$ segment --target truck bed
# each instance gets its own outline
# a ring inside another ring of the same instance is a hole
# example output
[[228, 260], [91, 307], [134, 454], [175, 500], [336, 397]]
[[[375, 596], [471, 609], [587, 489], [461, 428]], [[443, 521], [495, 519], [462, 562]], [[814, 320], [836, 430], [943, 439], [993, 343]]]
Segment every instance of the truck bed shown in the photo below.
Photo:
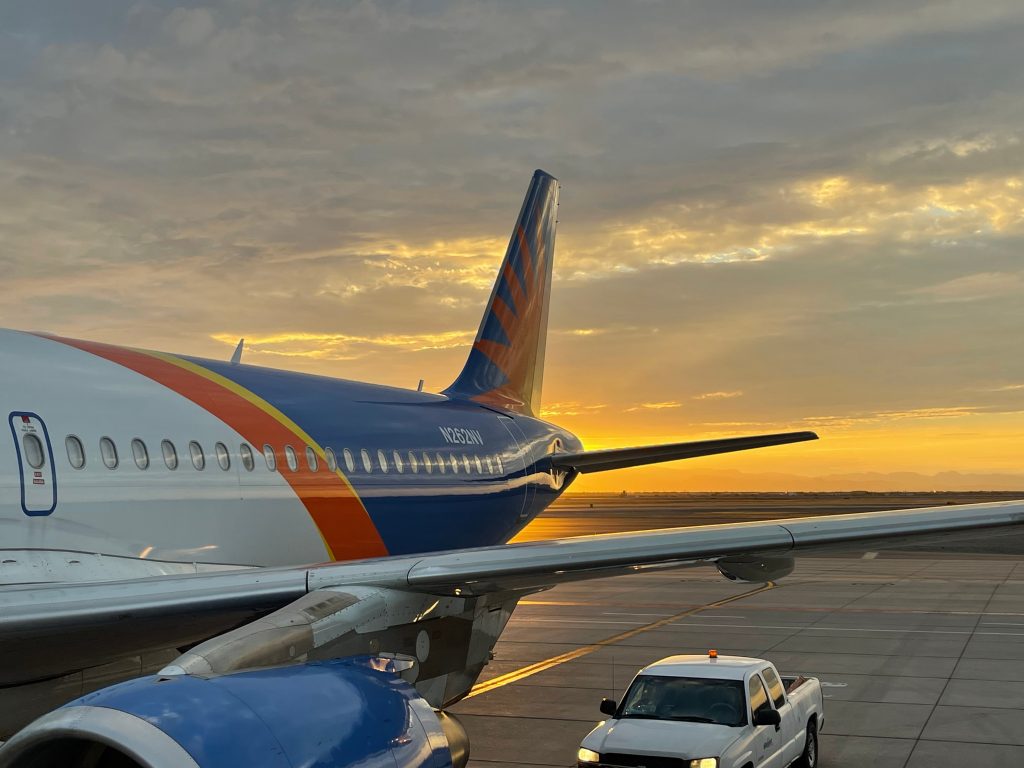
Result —
[[787, 695], [792, 693], [803, 685], [814, 679], [802, 675], [796, 676], [786, 676], [780, 675], [780, 678], [785, 688]]

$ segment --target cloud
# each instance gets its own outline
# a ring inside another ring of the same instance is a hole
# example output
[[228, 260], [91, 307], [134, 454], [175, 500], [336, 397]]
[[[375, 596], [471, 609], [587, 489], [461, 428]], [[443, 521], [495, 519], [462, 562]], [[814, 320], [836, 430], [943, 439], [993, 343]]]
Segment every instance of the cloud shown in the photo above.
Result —
[[[250, 336], [245, 338], [249, 353], [289, 357], [300, 357], [325, 360], [353, 360], [371, 353], [386, 350], [409, 352], [418, 352], [458, 348], [463, 350], [472, 342], [475, 333], [456, 331], [432, 334], [361, 336], [300, 332], [280, 333], [264, 336]], [[240, 336], [220, 333], [210, 337], [228, 346], [234, 346]]]
[[916, 289], [914, 293], [942, 302], [952, 302], [973, 301], [1003, 296], [1024, 296], [1024, 273], [988, 272], [962, 276], [939, 284]]
[[[207, 6], [58, 3], [19, 6], [0, 30], [0, 263], [5, 278], [0, 323], [223, 358], [240, 335], [252, 341], [248, 361], [397, 384], [450, 381], [465, 358], [531, 170], [541, 166], [563, 180], [545, 381], [550, 412], [594, 438], [656, 429], [670, 436], [758, 424], [909, 428], [925, 421], [979, 419], [1009, 410], [1013, 383], [1024, 380], [1020, 254], [1024, 248], [1024, 50], [1024, 8], [1011, 1], [908, 0], [808, 7], [806, 3], [479, 4], [453, 1], [431, 4], [228, 1]], [[949, 466], [983, 459], [950, 449]]]
[[709, 392], [693, 396], [693, 400], [713, 400], [730, 399], [742, 396], [744, 392], [737, 390], [732, 391], [723, 391]]
[[832, 415], [820, 415], [804, 417], [803, 421], [810, 426], [832, 428], [845, 428], [864, 425], [890, 425], [896, 422], [963, 418], [978, 414], [986, 409], [980, 406], [952, 406], [948, 407], [939, 407], [919, 408], [900, 411], [882, 411], [871, 413], [849, 414], [840, 416]]
[[184, 47], [192, 47], [202, 44], [215, 32], [215, 24], [212, 13], [206, 8], [196, 8], [188, 9], [179, 7], [174, 9], [163, 22], [163, 28], [180, 45]]
[[670, 409], [676, 409], [681, 407], [682, 403], [678, 401], [663, 401], [659, 402], [645, 402], [626, 409], [627, 413], [642, 410], [647, 410], [658, 411]]
[[541, 411], [541, 417], [548, 419], [554, 419], [566, 417], [595, 414], [607, 408], [607, 404], [595, 403], [582, 403], [574, 401], [567, 402], [555, 402], [544, 405]]

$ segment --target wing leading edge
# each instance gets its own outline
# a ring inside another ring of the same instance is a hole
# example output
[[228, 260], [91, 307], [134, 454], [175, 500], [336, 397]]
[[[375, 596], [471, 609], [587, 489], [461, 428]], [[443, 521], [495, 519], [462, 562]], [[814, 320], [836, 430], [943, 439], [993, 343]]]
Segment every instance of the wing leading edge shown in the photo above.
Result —
[[783, 433], [700, 441], [696, 441], [618, 449], [597, 450], [568, 454], [555, 454], [550, 457], [551, 466], [556, 469], [573, 470], [582, 473], [606, 471], [643, 465], [793, 443], [819, 439], [817, 434], [809, 431]]

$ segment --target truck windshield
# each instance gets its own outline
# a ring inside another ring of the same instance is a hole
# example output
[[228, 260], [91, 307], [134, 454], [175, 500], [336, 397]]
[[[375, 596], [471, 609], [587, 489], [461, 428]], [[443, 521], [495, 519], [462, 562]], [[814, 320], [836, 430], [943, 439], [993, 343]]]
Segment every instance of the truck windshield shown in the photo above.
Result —
[[623, 718], [650, 719], [707, 723], [736, 727], [745, 725], [745, 701], [742, 681], [715, 679], [644, 675], [636, 678], [625, 695], [618, 717]]

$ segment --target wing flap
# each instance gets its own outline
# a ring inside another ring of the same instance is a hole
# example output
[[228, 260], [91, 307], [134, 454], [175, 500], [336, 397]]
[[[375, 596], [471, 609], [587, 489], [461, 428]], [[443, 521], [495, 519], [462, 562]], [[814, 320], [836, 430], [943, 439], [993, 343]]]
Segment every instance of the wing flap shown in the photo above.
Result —
[[786, 444], [818, 439], [817, 433], [809, 431], [783, 433], [637, 447], [588, 451], [571, 454], [555, 454], [550, 457], [551, 466], [558, 469], [571, 470], [583, 473], [606, 471], [650, 464]]

